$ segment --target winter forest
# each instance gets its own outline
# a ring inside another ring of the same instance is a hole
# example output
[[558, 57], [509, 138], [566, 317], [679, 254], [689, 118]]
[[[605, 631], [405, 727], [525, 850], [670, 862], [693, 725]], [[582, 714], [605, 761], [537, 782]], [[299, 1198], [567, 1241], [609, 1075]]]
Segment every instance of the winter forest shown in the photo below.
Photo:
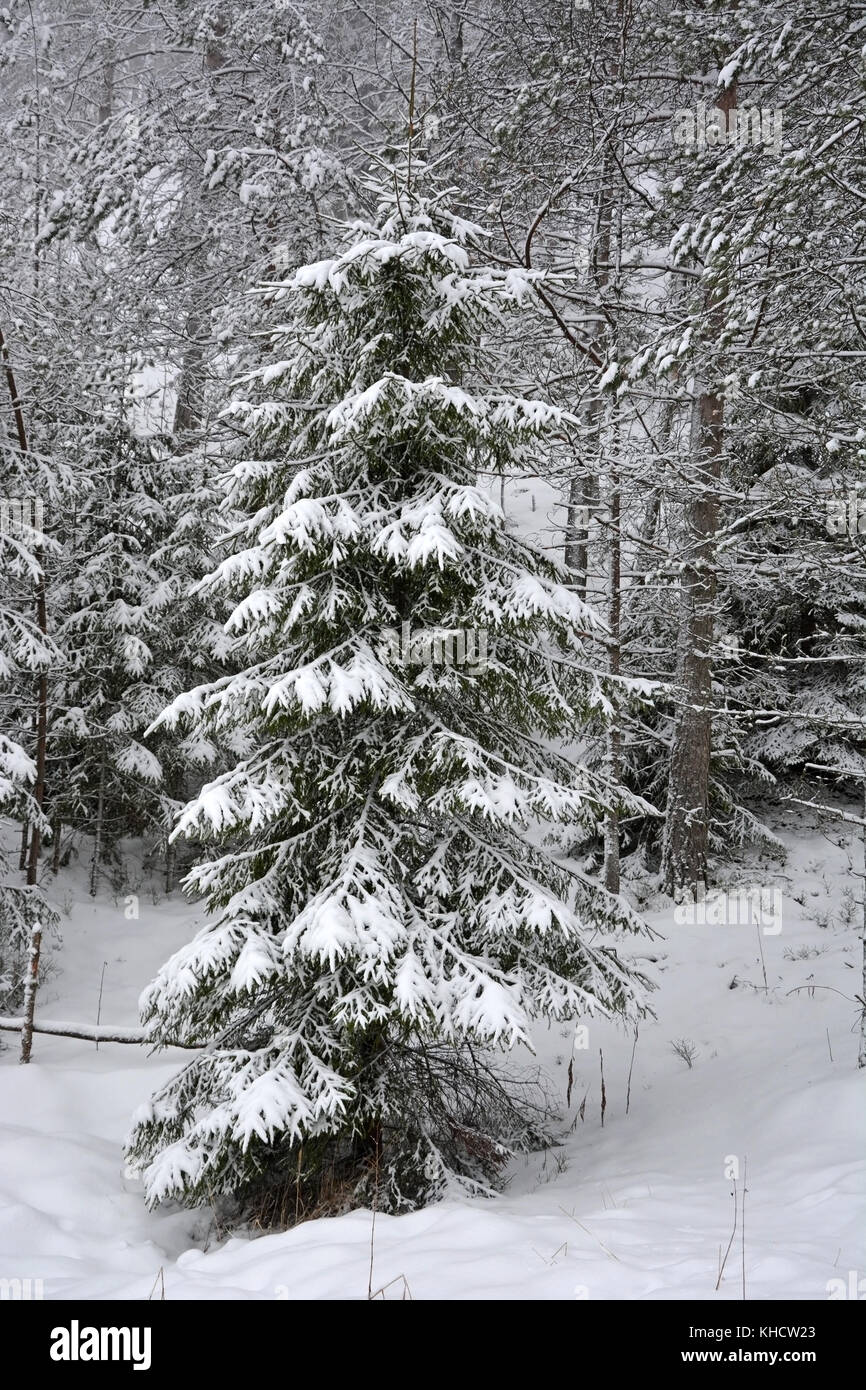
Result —
[[833, 1300], [866, 1298], [866, 536], [866, 8], [838, 0], [244, 0], [5, 0], [0, 23], [0, 1299], [243, 1299]]

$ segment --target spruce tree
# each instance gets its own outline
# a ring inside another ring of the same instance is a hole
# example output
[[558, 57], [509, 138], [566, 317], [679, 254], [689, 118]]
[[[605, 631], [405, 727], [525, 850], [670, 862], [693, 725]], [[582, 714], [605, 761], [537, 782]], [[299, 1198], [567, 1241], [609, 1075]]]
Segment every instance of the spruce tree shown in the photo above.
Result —
[[478, 473], [526, 468], [571, 422], [552, 405], [508, 394], [494, 380], [504, 316], [520, 312], [530, 275], [485, 265], [481, 231], [449, 211], [420, 168], [404, 160], [369, 177], [370, 221], [351, 224], [335, 257], [303, 268], [263, 293], [272, 317], [271, 359], [246, 381], [228, 411], [245, 444], [228, 472], [228, 504], [245, 519], [233, 529], [230, 556], [204, 581], [205, 592], [232, 595], [238, 672], [175, 699], [162, 722], [243, 734], [249, 752], [187, 805], [174, 833], [200, 840], [206, 854], [187, 881], [208, 903], [210, 923], [165, 965], [141, 1001], [155, 1043], [182, 1042], [202, 1049], [137, 1117], [128, 1147], [152, 1203], [172, 1197], [195, 1204], [226, 1193], [266, 1215], [367, 1202], [397, 1211], [441, 1195], [452, 1183], [487, 1189], [512, 1147], [539, 1139], [538, 1121], [494, 1062], [497, 1050], [531, 1042], [531, 1020], [641, 1011], [643, 981], [617, 950], [618, 936], [642, 928], [625, 903], [582, 874], [566, 855], [576, 833], [595, 829], [608, 805], [647, 809], [576, 759], [580, 741], [608, 708], [604, 682], [593, 673], [584, 647], [601, 622], [564, 582], [564, 570], [512, 533]]
[[203, 536], [216, 508], [201, 451], [177, 456], [158, 438], [136, 438], [125, 421], [105, 421], [85, 429], [66, 427], [78, 484], [51, 595], [61, 618], [58, 639], [66, 657], [61, 675], [54, 681], [50, 735], [51, 809], [53, 821], [92, 834], [91, 892], [95, 893], [102, 865], [115, 857], [117, 842], [127, 835], [166, 835], [175, 815], [201, 781], [202, 769], [218, 761], [214, 743], [164, 730], [148, 738], [144, 733], [170, 700], [189, 686], [223, 674], [219, 653], [228, 643], [218, 620], [228, 612], [205, 605], [188, 591], [213, 564]]

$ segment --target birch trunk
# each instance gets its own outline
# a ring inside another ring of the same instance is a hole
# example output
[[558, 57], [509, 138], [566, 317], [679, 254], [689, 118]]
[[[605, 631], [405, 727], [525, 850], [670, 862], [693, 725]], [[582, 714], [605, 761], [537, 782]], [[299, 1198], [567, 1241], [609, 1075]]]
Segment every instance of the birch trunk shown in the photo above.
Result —
[[32, 927], [29, 952], [27, 976], [25, 986], [23, 1024], [21, 1031], [21, 1041], [20, 1064], [28, 1064], [31, 1058], [36, 996], [37, 989], [42, 935], [41, 925], [37, 921]]

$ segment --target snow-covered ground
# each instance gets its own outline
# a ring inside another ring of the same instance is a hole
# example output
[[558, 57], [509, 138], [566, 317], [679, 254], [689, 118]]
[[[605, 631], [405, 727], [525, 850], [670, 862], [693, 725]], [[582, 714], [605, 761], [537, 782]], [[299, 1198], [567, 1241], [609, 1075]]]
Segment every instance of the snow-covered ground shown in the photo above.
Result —
[[[538, 1053], [563, 1104], [562, 1147], [518, 1159], [501, 1198], [451, 1201], [400, 1218], [376, 1216], [371, 1287], [388, 1298], [733, 1299], [742, 1298], [741, 1226], [716, 1293], [719, 1262], [734, 1224], [731, 1171], [747, 1172], [744, 1255], [747, 1298], [824, 1299], [830, 1282], [866, 1272], [866, 1111], [863, 1073], [857, 1071], [856, 1003], [860, 980], [859, 881], [851, 873], [843, 834], [799, 826], [786, 865], [745, 866], [733, 884], [782, 890], [781, 920], [766, 918], [767, 933], [749, 925], [676, 923], [672, 909], [647, 915], [664, 939], [634, 948], [655, 956], [657, 1018], [640, 1026], [627, 1116], [625, 1096], [634, 1036], [594, 1022], [575, 1055], [571, 1109], [564, 1105], [575, 1027], [541, 1030]], [[361, 1211], [260, 1238], [221, 1238], [203, 1212], [144, 1209], [140, 1183], [124, 1176], [121, 1145], [132, 1111], [184, 1056], [147, 1057], [139, 1047], [37, 1036], [31, 1067], [17, 1065], [16, 1037], [7, 1033], [0, 1059], [0, 1278], [42, 1279], [45, 1298], [146, 1298], [189, 1299], [365, 1299], [370, 1286], [371, 1212]], [[196, 927], [196, 913], [176, 894], [167, 900], [140, 888], [139, 919], [127, 919], [124, 897], [88, 899], [82, 869], [62, 873], [53, 890], [63, 912], [63, 943], [38, 1006], [43, 1017], [95, 1021], [102, 963], [106, 961], [101, 1021], [134, 1025], [137, 995], [157, 967]], [[603, 1051], [607, 1103], [604, 1127], [600, 1124], [599, 1048]], [[680, 1038], [695, 1047], [691, 1068], [671, 1048]]]

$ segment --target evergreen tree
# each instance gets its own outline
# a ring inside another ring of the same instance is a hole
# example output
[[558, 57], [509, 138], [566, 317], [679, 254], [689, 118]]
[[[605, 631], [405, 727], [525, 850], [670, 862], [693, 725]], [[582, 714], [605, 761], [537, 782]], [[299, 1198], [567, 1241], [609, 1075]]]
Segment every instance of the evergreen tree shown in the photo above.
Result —
[[[212, 910], [211, 924], [168, 962], [143, 998], [143, 1014], [157, 1043], [179, 1040], [204, 1048], [137, 1118], [129, 1146], [152, 1202], [171, 1197], [197, 1202], [225, 1192], [255, 1202], [298, 1181], [304, 1193], [397, 1208], [439, 1195], [452, 1179], [486, 1185], [513, 1143], [537, 1138], [537, 1130], [483, 1059], [485, 1048], [530, 1041], [530, 1019], [641, 1010], [641, 982], [615, 949], [616, 934], [642, 926], [622, 902], [569, 866], [557, 834], [595, 826], [613, 801], [646, 809], [573, 759], [575, 742], [606, 708], [604, 683], [589, 670], [583, 643], [600, 622], [563, 582], [559, 568], [506, 530], [498, 504], [476, 484], [477, 470], [524, 466], [568, 420], [557, 409], [483, 384], [501, 314], [515, 310], [528, 277], [474, 263], [480, 232], [418, 189], [405, 162], [371, 181], [375, 221], [352, 225], [340, 255], [299, 270], [274, 292], [273, 357], [229, 410], [246, 432], [246, 453], [230, 470], [229, 500], [247, 519], [235, 529], [233, 551], [205, 583], [237, 600], [230, 620], [246, 669], [176, 699], [163, 722], [245, 730], [251, 753], [188, 804], [175, 831], [221, 848], [188, 878]], [[474, 635], [474, 661], [458, 659], [463, 634]]]
[[190, 685], [223, 674], [220, 657], [227, 643], [219, 621], [188, 591], [213, 563], [202, 534], [214, 521], [215, 500], [201, 469], [206, 466], [198, 455], [176, 457], [161, 440], [136, 438], [125, 423], [107, 422], [75, 432], [76, 471], [79, 479], [75, 510], [63, 536], [64, 561], [51, 596], [63, 617], [58, 639], [66, 655], [62, 677], [54, 684], [50, 735], [51, 809], [55, 825], [74, 826], [94, 835], [90, 890], [95, 893], [101, 864], [122, 836], [156, 834], [161, 838], [194, 786], [191, 779], [218, 757], [215, 745], [165, 731], [146, 739], [145, 730], [172, 699]]

